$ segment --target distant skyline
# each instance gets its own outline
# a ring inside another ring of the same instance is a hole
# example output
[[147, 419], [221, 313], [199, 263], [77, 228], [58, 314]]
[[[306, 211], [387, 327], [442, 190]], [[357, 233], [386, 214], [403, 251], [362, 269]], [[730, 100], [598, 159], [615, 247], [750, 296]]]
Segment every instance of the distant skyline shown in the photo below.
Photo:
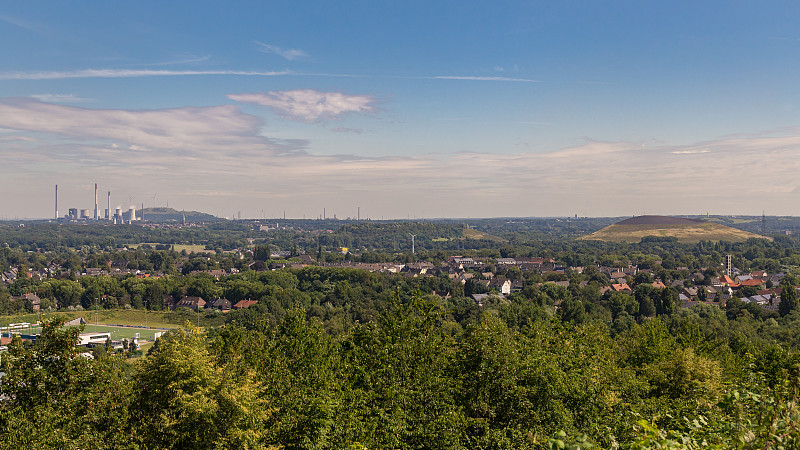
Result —
[[395, 218], [678, 215], [683, 214], [800, 215], [800, 3], [784, 1], [674, 2], [593, 1], [423, 2], [275, 2], [237, 1], [73, 3], [34, 0], [0, 5], [0, 190], [0, 219], [53, 217], [53, 185], [59, 184], [59, 210], [94, 208], [94, 183], [99, 183], [102, 210], [109, 190], [112, 206], [167, 206], [222, 216], [312, 218], [322, 215], [345, 217]]

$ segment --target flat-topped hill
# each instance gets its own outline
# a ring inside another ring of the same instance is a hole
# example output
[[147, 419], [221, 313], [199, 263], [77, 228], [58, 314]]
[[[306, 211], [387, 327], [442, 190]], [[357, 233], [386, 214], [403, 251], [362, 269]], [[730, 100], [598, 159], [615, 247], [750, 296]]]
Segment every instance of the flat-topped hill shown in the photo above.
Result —
[[705, 223], [705, 221], [678, 217], [649, 215], [633, 217], [619, 222], [615, 225], [693, 225]]
[[677, 217], [661, 216], [639, 216], [630, 218], [609, 226], [589, 235], [578, 238], [585, 240], [596, 240], [614, 242], [639, 243], [644, 237], [671, 237], [685, 243], [695, 243], [701, 241], [718, 241], [741, 242], [751, 238], [771, 239], [752, 233], [712, 222]]

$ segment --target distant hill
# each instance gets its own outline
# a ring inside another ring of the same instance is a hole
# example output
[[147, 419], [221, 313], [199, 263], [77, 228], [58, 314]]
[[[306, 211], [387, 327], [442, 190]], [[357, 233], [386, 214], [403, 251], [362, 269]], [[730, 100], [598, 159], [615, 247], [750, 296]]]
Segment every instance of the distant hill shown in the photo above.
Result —
[[678, 217], [664, 216], [645, 215], [630, 218], [617, 223], [614, 225], [694, 225], [706, 223], [705, 221]]
[[205, 222], [212, 222], [225, 220], [209, 214], [195, 211], [181, 211], [165, 207], [157, 207], [153, 208], [145, 208], [143, 211], [137, 211], [137, 216], [142, 217], [142, 212], [145, 221], [150, 222], [182, 222], [185, 213], [186, 221], [190, 223]]
[[666, 216], [638, 216], [618, 222], [589, 235], [578, 238], [584, 240], [596, 240], [614, 242], [639, 243], [644, 237], [675, 237], [679, 242], [692, 243], [702, 241], [719, 241], [740, 242], [752, 238], [772, 239], [752, 233], [716, 223], [699, 220]]

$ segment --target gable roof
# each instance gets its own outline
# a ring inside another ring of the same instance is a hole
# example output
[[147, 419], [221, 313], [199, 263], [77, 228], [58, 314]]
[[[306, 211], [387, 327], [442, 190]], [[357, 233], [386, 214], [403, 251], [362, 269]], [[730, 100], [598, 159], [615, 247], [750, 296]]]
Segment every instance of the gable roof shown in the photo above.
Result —
[[612, 284], [611, 287], [614, 291], [620, 292], [625, 290], [632, 291], [628, 284], [626, 283], [622, 283], [620, 284]]
[[244, 309], [248, 308], [253, 305], [258, 303], [258, 301], [250, 300], [251, 299], [247, 299], [243, 300], [240, 300], [240, 301], [233, 305], [233, 309]]

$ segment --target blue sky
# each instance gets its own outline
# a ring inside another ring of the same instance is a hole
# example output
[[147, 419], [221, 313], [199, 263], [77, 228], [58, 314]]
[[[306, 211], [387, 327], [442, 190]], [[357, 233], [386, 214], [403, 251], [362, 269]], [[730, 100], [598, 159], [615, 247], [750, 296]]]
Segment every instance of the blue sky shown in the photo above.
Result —
[[795, 2], [646, 2], [635, 1], [491, 2], [103, 2], [31, 1], [0, 5], [0, 186], [7, 194], [0, 199], [0, 218], [52, 217], [52, 184], [59, 184], [60, 208], [92, 208], [94, 183], [112, 194], [112, 207], [145, 204], [206, 211], [222, 216], [318, 217], [324, 207], [330, 215], [372, 218], [672, 214], [800, 214], [797, 174], [800, 167], [800, 6]]

